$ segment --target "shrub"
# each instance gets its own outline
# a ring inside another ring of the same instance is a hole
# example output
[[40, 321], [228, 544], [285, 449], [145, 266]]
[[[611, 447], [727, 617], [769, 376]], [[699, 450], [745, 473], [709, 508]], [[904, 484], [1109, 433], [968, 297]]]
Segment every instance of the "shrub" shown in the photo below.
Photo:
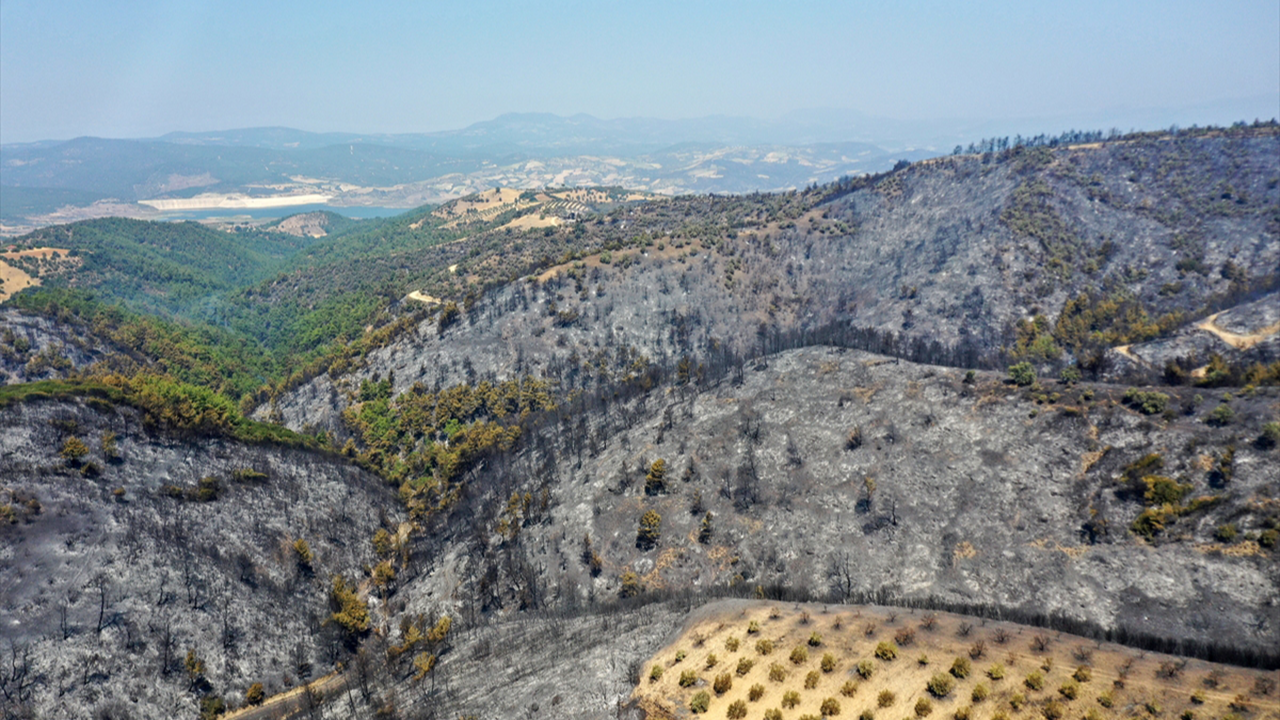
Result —
[[1181, 484], [1169, 477], [1156, 475], [1148, 475], [1141, 480], [1145, 486], [1144, 499], [1149, 504], [1158, 506], [1169, 505], [1174, 505], [1181, 502], [1186, 495], [1191, 492], [1192, 488], [1191, 484]]
[[705, 668], [708, 669], [712, 668], [719, 663], [717, 657], [713, 652], [707, 656], [705, 663]]
[[1242, 694], [1237, 694], [1228, 705], [1231, 710], [1238, 712], [1247, 712], [1249, 709], [1247, 698]]
[[1218, 527], [1215, 531], [1215, 537], [1218, 541], [1228, 543], [1234, 541], [1238, 535], [1238, 527], [1233, 523], [1227, 523]]
[[922, 718], [927, 716], [933, 712], [933, 705], [927, 698], [921, 697], [917, 701], [914, 707], [914, 712], [916, 716]]
[[954, 661], [949, 672], [956, 678], [961, 679], [967, 678], [971, 672], [971, 663], [967, 658], [957, 657]]
[[874, 720], [874, 714], [870, 708], [863, 710], [859, 715], [858, 720]]
[[214, 720], [225, 713], [226, 708], [224, 700], [220, 697], [213, 695], [208, 695], [201, 698], [199, 703], [200, 711], [199, 716], [200, 720]]
[[642, 550], [650, 550], [658, 544], [661, 534], [661, 516], [655, 510], [648, 510], [641, 517], [637, 533], [636, 546]]
[[1263, 425], [1262, 431], [1258, 438], [1257, 443], [1262, 449], [1272, 449], [1280, 445], [1280, 422], [1268, 422]]
[[1080, 665], [1075, 671], [1071, 677], [1078, 682], [1089, 682], [1091, 679], [1091, 667], [1084, 665]]
[[739, 649], [740, 643], [739, 639], [731, 635], [730, 637], [726, 638], [725, 645], [726, 650], [730, 652], [735, 652]]
[[372, 537], [371, 542], [376, 554], [381, 557], [385, 557], [391, 555], [394, 550], [394, 544], [391, 534], [385, 529], [379, 528]]
[[682, 649], [677, 651], [674, 657], [674, 663], [678, 663], [682, 661], [687, 655], [686, 651]]
[[763, 639], [758, 640], [755, 647], [757, 652], [761, 655], [767, 655], [771, 654], [774, 648], [771, 640], [761, 638]]
[[[1091, 707], [1086, 711], [1084, 716], [1084, 720], [1103, 720], [1103, 716], [1097, 709]], [[1184, 718], [1184, 720], [1189, 720], [1185, 718]]]
[[804, 681], [804, 689], [812, 689], [816, 688], [820, 680], [820, 674], [817, 670], [808, 672]]
[[105, 459], [109, 461], [119, 460], [120, 456], [116, 433], [111, 431], [105, 431], [100, 440], [100, 449]]
[[732, 688], [732, 675], [726, 672], [716, 676], [713, 682], [713, 689], [718, 695], [726, 692]]
[[876, 658], [886, 661], [891, 661], [895, 659], [899, 650], [893, 643], [882, 641], [877, 646], [874, 653]]
[[943, 698], [950, 694], [954, 687], [955, 683], [954, 679], [949, 675], [942, 673], [935, 673], [927, 684], [928, 692], [938, 698]]
[[331, 598], [332, 604], [338, 608], [331, 615], [330, 619], [352, 635], [362, 634], [369, 629], [370, 622], [367, 604], [357, 596], [357, 586], [353, 583], [348, 583], [339, 575], [332, 576]]
[[68, 465], [72, 467], [76, 467], [82, 458], [89, 453], [89, 449], [83, 441], [73, 435], [65, 440], [62, 446], [59, 455], [66, 460]]
[[984, 701], [989, 695], [989, 690], [985, 684], [979, 683], [974, 688], [971, 695], [971, 700], [976, 703]]
[[898, 630], [895, 634], [895, 642], [900, 646], [909, 646], [914, 642], [915, 634], [914, 629], [905, 627]]
[[1066, 682], [1058, 690], [1059, 694], [1068, 700], [1073, 700], [1077, 698], [1079, 693], [1079, 686], [1074, 682]]
[[791, 709], [795, 708], [800, 702], [800, 696], [798, 692], [793, 690], [785, 692], [782, 698], [781, 703], [784, 708]]
[[792, 663], [798, 665], [805, 663], [808, 659], [808, 654], [806, 648], [803, 646], [797, 646], [792, 651], [789, 658]]
[[458, 321], [461, 315], [461, 311], [458, 305], [453, 301], [449, 301], [443, 305], [438, 317], [438, 333], [442, 336], [447, 329]]
[[651, 667], [651, 671], [649, 676], [650, 682], [657, 682], [662, 676], [664, 672], [664, 668], [659, 664], [655, 664]]
[[1210, 425], [1216, 427], [1224, 427], [1230, 424], [1234, 420], [1235, 414], [1232, 408], [1226, 404], [1220, 404], [1206, 417], [1205, 422]]
[[828, 697], [823, 700], [820, 706], [821, 715], [825, 717], [839, 715], [841, 711], [840, 703], [833, 697]]
[[1114, 706], [1114, 697], [1110, 691], [1106, 691], [1098, 696], [1097, 701], [1102, 707], [1110, 709]]
[[1036, 382], [1036, 374], [1033, 366], [1028, 362], [1020, 362], [1009, 367], [1008, 370], [1009, 379], [1016, 385], [1024, 387], [1032, 385]]
[[620, 584], [618, 594], [620, 598], [628, 598], [635, 597], [643, 593], [644, 586], [638, 574], [631, 570], [626, 570], [620, 577]]
[[782, 720], [782, 714], [780, 710], [776, 708], [765, 710], [764, 716], [764, 720]]
[[808, 637], [807, 644], [812, 647], [818, 647], [822, 645], [823, 639], [821, 635], [815, 631]]
[[864, 659], [857, 664], [856, 671], [863, 679], [868, 679], [872, 676], [874, 669], [874, 664], [872, 661]]
[[917, 660], [918, 665], [925, 666], [929, 665], [930, 660], [927, 654], [922, 653]]
[[892, 706], [896, 699], [895, 693], [887, 689], [880, 692], [877, 697], [877, 705], [882, 708], [886, 708]]
[[1042, 707], [1042, 713], [1047, 720], [1061, 720], [1064, 713], [1062, 705], [1056, 701], [1051, 700]]
[[372, 574], [372, 579], [377, 586], [384, 588], [394, 582], [396, 575], [394, 568], [390, 560], [384, 560], [376, 565], [373, 569]]
[[265, 691], [262, 683], [254, 683], [247, 689], [245, 697], [246, 704], [252, 706], [262, 705], [265, 699]]
[[706, 713], [710, 703], [710, 695], [705, 691], [700, 691], [693, 695], [690, 701], [690, 710], [696, 714]]
[[829, 673], [835, 670], [837, 663], [836, 657], [831, 653], [824, 653], [821, 662], [821, 669], [825, 672]]
[[1139, 391], [1135, 388], [1129, 388], [1124, 395], [1122, 403], [1145, 415], [1152, 415], [1164, 413], [1167, 408], [1169, 396], [1163, 393]]
[[1016, 711], [1020, 709], [1026, 702], [1026, 697], [1020, 693], [1016, 693], [1010, 697], [1009, 702], [1011, 708]]
[[696, 684], [699, 678], [695, 670], [690, 669], [682, 672], [678, 682], [680, 687], [690, 687]]
[[841, 694], [846, 697], [852, 697], [856, 694], [857, 688], [857, 684], [851, 680], [847, 680], [842, 686], [840, 690]]
[[1206, 702], [1207, 696], [1203, 690], [1198, 690], [1191, 694], [1190, 701], [1194, 704], [1201, 705]]
[[664, 459], [660, 458], [653, 462], [646, 476], [645, 489], [645, 494], [651, 496], [666, 493], [667, 489], [665, 478], [666, 476], [666, 464]]
[[748, 692], [748, 699], [753, 702], [758, 701], [763, 695], [765, 691], [765, 687], [761, 684], [757, 683], [751, 686]]
[[747, 704], [742, 700], [737, 700], [730, 704], [726, 712], [726, 716], [731, 720], [739, 720], [746, 717], [747, 713]]
[[745, 676], [753, 668], [754, 663], [751, 659], [743, 657], [739, 661], [736, 668], [736, 673], [740, 676]]
[[747, 634], [755, 634], [760, 632], [760, 627], [758, 621], [753, 620], [748, 623]]
[[1025, 678], [1024, 683], [1027, 688], [1037, 691], [1043, 689], [1045, 681], [1043, 675], [1039, 672], [1033, 672]]
[[1005, 675], [1005, 670], [1003, 665], [999, 663], [995, 663], [989, 668], [986, 673], [989, 678], [996, 681], [1003, 679]]
[[769, 672], [769, 679], [776, 682], [782, 682], [788, 676], [785, 668], [779, 664], [775, 663], [770, 665]]
[[974, 660], [982, 658], [985, 653], [986, 645], [984, 641], [976, 641], [970, 648], [968, 652], [970, 657]]

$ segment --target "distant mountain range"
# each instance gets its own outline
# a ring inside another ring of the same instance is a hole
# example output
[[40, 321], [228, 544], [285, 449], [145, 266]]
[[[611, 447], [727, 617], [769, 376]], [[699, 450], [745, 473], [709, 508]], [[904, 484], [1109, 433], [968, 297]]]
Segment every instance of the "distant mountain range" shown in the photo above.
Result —
[[[44, 225], [106, 215], [161, 217], [155, 207], [193, 209], [253, 207], [255, 202], [282, 208], [319, 202], [335, 206], [411, 207], [441, 202], [493, 187], [614, 186], [667, 194], [698, 192], [732, 193], [783, 190], [891, 168], [900, 160], [913, 161], [942, 154], [983, 137], [1063, 131], [1069, 127], [1100, 129], [1103, 118], [1081, 117], [1015, 121], [905, 121], [869, 116], [846, 110], [811, 110], [770, 121], [724, 116], [679, 120], [644, 118], [601, 119], [583, 114], [512, 113], [452, 131], [408, 134], [319, 133], [280, 127], [203, 132], [175, 132], [151, 139], [104, 139], [91, 137], [0, 146], [0, 219], [8, 236]], [[1152, 128], [1171, 114], [1154, 110], [1110, 115]], [[1251, 119], [1236, 114], [1268, 103], [1202, 108], [1201, 116]]]

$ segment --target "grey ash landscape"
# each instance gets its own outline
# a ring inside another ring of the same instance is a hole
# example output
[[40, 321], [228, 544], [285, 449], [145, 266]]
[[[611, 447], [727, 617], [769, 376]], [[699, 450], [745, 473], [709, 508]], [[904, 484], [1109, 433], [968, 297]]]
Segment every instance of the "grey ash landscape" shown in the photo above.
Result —
[[[6, 718], [510, 718], [695, 717], [697, 701], [665, 708], [642, 689], [723, 695], [699, 622], [769, 612], [768, 620], [867, 612], [886, 628], [924, 627], [898, 643], [922, 669], [949, 644], [930, 632], [930, 613], [951, 613], [943, 624], [1013, 638], [1010, 650], [981, 649], [982, 667], [1051, 641], [1073, 669], [1118, 652], [1158, 668], [1128, 681], [1178, 688], [1241, 720], [1277, 718], [1280, 603], [1280, 133], [1275, 123], [1003, 141], [788, 191], [664, 197], [621, 187], [499, 190], [360, 222], [319, 214], [251, 226], [96, 219], [38, 229], [11, 241], [0, 330], [0, 716]], [[1101, 686], [1039, 695], [1029, 675], [1023, 693], [944, 712], [993, 718], [1105, 718], [1162, 716], [1156, 700], [1103, 704]], [[815, 639], [808, 644], [851, 684], [872, 651]], [[915, 713], [852, 691], [827, 709]], [[799, 668], [809, 657], [778, 647]]]

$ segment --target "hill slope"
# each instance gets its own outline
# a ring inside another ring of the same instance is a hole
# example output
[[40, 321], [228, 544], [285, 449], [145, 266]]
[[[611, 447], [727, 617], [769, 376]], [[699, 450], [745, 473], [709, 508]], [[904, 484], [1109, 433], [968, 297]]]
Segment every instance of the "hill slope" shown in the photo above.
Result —
[[[220, 699], [239, 706], [256, 679], [268, 694], [297, 682], [299, 657], [317, 677], [343, 663], [345, 673], [325, 682], [343, 704], [299, 692], [322, 715], [543, 712], [586, 718], [615, 707], [684, 610], [721, 595], [942, 606], [1102, 634], [1152, 648], [1275, 667], [1280, 523], [1280, 372], [1267, 337], [1243, 348], [1221, 338], [1261, 334], [1274, 323], [1280, 244], [1280, 137], [1274, 126], [1135, 135], [1094, 146], [1026, 147], [901, 166], [889, 173], [773, 196], [646, 198], [608, 189], [593, 195], [503, 190], [318, 237], [234, 234], [149, 224], [76, 225], [48, 230], [54, 248], [92, 241], [49, 285], [94, 281], [125, 303], [225, 324], [179, 323], [105, 307], [61, 288], [24, 291], [11, 300], [0, 345], [8, 381], [67, 376], [68, 381], [0, 388], [7, 555], [0, 556], [6, 635], [40, 673], [0, 674], [0, 694], [56, 714], [121, 714], [168, 715]], [[500, 677], [482, 670], [502, 652], [523, 659]], [[165, 291], [132, 276], [176, 268]], [[243, 421], [238, 406], [306, 434]], [[191, 674], [162, 649], [195, 650]], [[106, 564], [126, 582], [87, 584]], [[1205, 367], [1182, 364], [1184, 339]]]

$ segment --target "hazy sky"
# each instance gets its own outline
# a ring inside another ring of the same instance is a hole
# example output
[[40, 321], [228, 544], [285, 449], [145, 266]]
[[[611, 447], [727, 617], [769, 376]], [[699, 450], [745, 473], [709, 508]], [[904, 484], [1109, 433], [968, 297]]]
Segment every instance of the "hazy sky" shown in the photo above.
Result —
[[172, 132], [280, 125], [315, 131], [416, 132], [454, 128], [512, 111], [675, 118], [722, 114], [768, 118], [806, 108], [846, 108], [896, 118], [1014, 118], [1106, 113], [1126, 108], [1184, 108], [1241, 99], [1263, 117], [1280, 116], [1280, 0], [1189, 0], [1074, 2], [757, 2], [438, 2], [335, 4], [286, 0], [182, 2], [4, 0], [0, 5], [0, 142], [79, 136], [138, 137]]

